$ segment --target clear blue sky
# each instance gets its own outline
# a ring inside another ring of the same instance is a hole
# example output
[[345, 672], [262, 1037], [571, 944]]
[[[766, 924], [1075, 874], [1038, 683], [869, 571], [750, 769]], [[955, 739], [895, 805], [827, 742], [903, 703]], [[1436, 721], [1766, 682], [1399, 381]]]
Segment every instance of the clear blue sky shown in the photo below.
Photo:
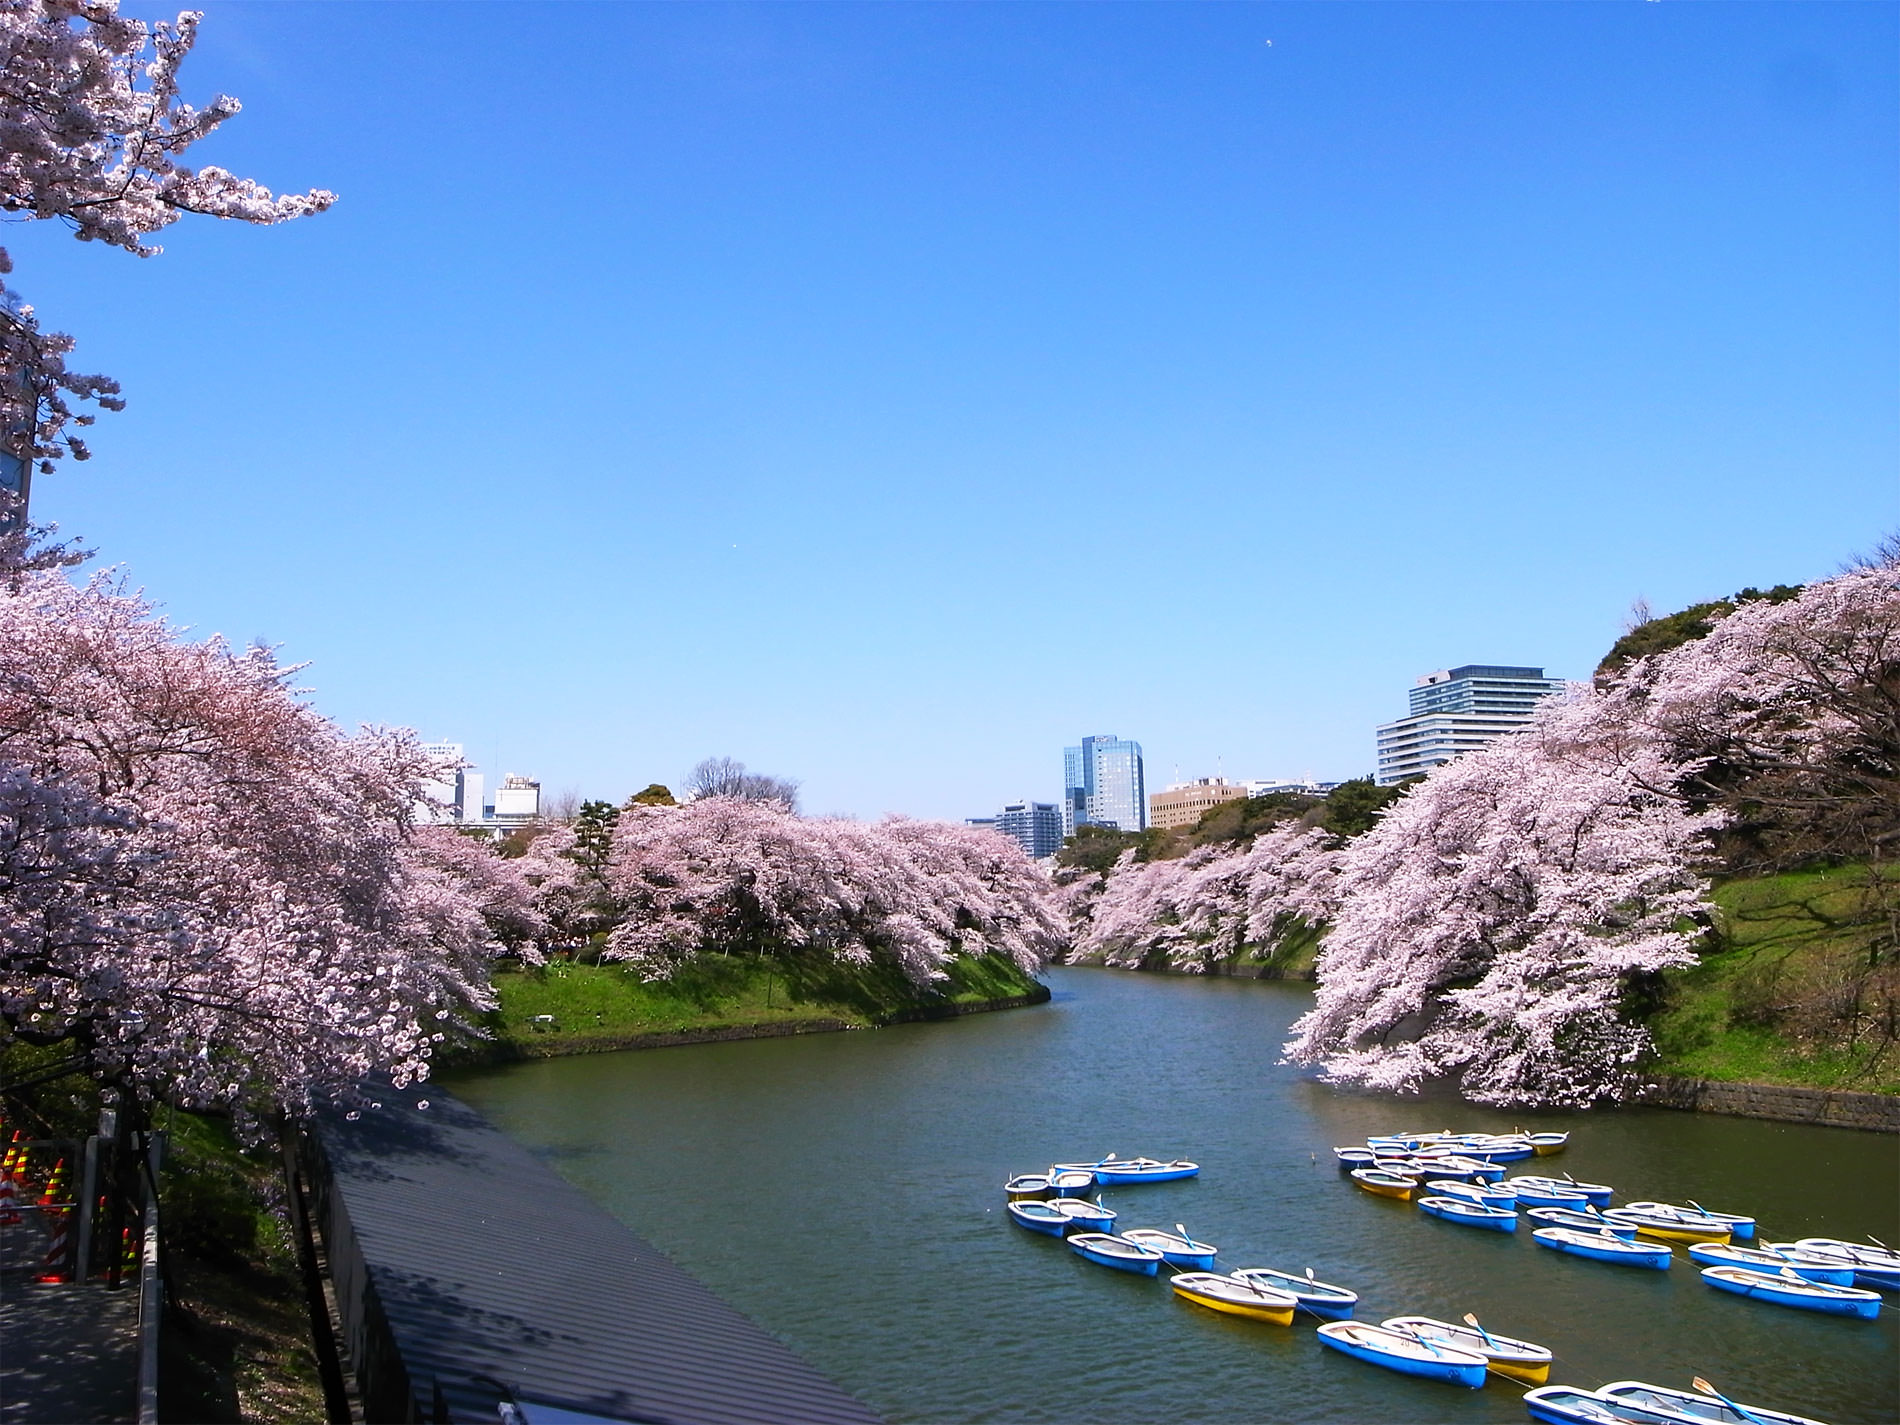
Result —
[[1740, 587], [1820, 576], [1900, 523], [1899, 11], [1893, 5], [853, 6], [210, 5], [186, 89], [237, 94], [246, 110], [197, 154], [282, 189], [335, 188], [332, 213], [274, 230], [182, 221], [150, 262], [78, 243], [50, 223], [8, 229], [18, 287], [132, 403], [95, 430], [96, 460], [40, 480], [35, 512], [86, 538], [197, 630], [282, 643], [327, 713], [463, 740], [481, 765], [616, 799], [715, 753], [804, 780], [809, 811], [962, 816], [1059, 790], [1061, 746], [1094, 731], [1142, 740], [1153, 786], [1182, 775], [1357, 775], [1417, 675], [1464, 661], [1525, 662], [1584, 677], [1639, 594], [1661, 610]]

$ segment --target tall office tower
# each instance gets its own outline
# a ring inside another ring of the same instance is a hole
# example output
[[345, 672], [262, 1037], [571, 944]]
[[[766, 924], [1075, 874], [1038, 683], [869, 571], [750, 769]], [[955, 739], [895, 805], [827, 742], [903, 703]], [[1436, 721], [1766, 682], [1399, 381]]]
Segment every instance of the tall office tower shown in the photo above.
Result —
[[485, 820], [486, 810], [483, 803], [484, 778], [475, 768], [457, 765], [465, 761], [463, 744], [448, 742], [421, 743], [421, 751], [451, 767], [440, 779], [424, 784], [428, 800], [418, 808], [416, 820], [422, 824], [449, 823], [473, 824]]
[[1062, 805], [1063, 835], [1073, 835], [1077, 825], [1100, 824], [1137, 832], [1147, 829], [1147, 805], [1141, 748], [1137, 742], [1120, 740], [1114, 734], [1082, 738], [1080, 746], [1064, 748], [1064, 795]]
[[1539, 700], [1563, 691], [1565, 680], [1546, 678], [1541, 667], [1466, 665], [1421, 677], [1410, 691], [1410, 715], [1377, 728], [1377, 782], [1388, 786], [1429, 770], [1527, 725]]
[[453, 769], [464, 760], [464, 745], [450, 742], [421, 743], [419, 751], [452, 768], [438, 778], [424, 784], [425, 800], [416, 807], [415, 820], [421, 824], [436, 824], [451, 823], [457, 820], [461, 799], [462, 771]]
[[1005, 805], [992, 822], [993, 828], [1015, 839], [1032, 859], [1040, 860], [1054, 855], [1060, 850], [1063, 838], [1063, 820], [1060, 807], [1056, 804], [1024, 800]]

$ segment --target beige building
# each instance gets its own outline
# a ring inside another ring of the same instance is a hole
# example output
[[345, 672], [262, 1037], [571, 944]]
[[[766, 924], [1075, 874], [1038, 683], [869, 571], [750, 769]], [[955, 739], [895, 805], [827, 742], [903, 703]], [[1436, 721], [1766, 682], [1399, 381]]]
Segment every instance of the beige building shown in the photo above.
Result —
[[1196, 779], [1190, 782], [1180, 783], [1150, 795], [1150, 825], [1158, 828], [1175, 829], [1193, 826], [1207, 810], [1222, 803], [1246, 797], [1249, 793], [1247, 786], [1228, 782], [1219, 777]]

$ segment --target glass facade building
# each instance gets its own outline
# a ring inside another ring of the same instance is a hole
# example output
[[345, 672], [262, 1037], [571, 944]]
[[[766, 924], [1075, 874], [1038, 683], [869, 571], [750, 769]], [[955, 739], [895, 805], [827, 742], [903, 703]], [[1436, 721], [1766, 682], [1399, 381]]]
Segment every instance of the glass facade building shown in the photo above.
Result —
[[1409, 693], [1410, 715], [1377, 728], [1377, 782], [1389, 786], [1416, 776], [1527, 725], [1539, 701], [1564, 690], [1565, 680], [1545, 677], [1543, 668], [1503, 665], [1465, 665], [1421, 677]]
[[1006, 805], [995, 817], [967, 819], [967, 825], [999, 831], [1017, 841], [1030, 858], [1039, 860], [1054, 856], [1061, 846], [1064, 834], [1061, 808], [1056, 804], [1025, 800]]
[[1140, 744], [1107, 735], [1082, 738], [1080, 745], [1064, 748], [1064, 794], [1061, 808], [1063, 836], [1071, 836], [1078, 825], [1099, 824], [1139, 833], [1148, 826], [1147, 801]]

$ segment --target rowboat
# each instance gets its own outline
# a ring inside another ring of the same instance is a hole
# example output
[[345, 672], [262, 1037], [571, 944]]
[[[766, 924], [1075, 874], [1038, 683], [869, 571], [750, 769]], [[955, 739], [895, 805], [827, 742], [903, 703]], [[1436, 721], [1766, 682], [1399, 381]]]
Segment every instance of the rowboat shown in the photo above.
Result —
[[1854, 1285], [1855, 1270], [1850, 1263], [1787, 1255], [1773, 1251], [1715, 1243], [1695, 1243], [1688, 1246], [1689, 1256], [1699, 1264], [1739, 1266], [1770, 1273], [1777, 1273], [1786, 1269], [1807, 1280], [1838, 1286]]
[[1429, 1179], [1424, 1184], [1424, 1190], [1435, 1195], [1454, 1197], [1488, 1206], [1514, 1210], [1516, 1205], [1515, 1194], [1508, 1189], [1487, 1184], [1475, 1184], [1451, 1180]]
[[1078, 1197], [1085, 1193], [1094, 1185], [1095, 1177], [1091, 1171], [1061, 1168], [1052, 1168], [1048, 1176], [1051, 1190], [1057, 1197]]
[[1123, 1185], [1177, 1180], [1195, 1176], [1201, 1171], [1198, 1164], [1185, 1160], [1166, 1162], [1143, 1157], [1125, 1160], [1105, 1161], [1093, 1167], [1095, 1181], [1102, 1185]]
[[1702, 1279], [1712, 1287], [1786, 1306], [1832, 1314], [1872, 1319], [1878, 1316], [1881, 1300], [1879, 1292], [1852, 1287], [1837, 1286], [1805, 1280], [1788, 1270], [1772, 1274], [1736, 1266], [1712, 1266], [1701, 1270]]
[[1752, 1217], [1711, 1211], [1692, 1202], [1687, 1206], [1658, 1202], [1636, 1201], [1625, 1204], [1626, 1210], [1645, 1213], [1654, 1216], [1667, 1216], [1698, 1226], [1719, 1226], [1725, 1228], [1734, 1241], [1752, 1241], [1756, 1234], [1756, 1221]]
[[1092, 1262], [1117, 1269], [1148, 1276], [1156, 1276], [1162, 1259], [1161, 1253], [1111, 1234], [1101, 1233], [1080, 1233], [1068, 1237], [1068, 1243], [1076, 1252]]
[[1369, 1147], [1337, 1147], [1333, 1150], [1341, 1171], [1346, 1172], [1355, 1168], [1373, 1166], [1377, 1160], [1378, 1155]]
[[1514, 1191], [1520, 1206], [1563, 1207], [1578, 1211], [1589, 1205], [1589, 1199], [1581, 1193], [1535, 1181], [1528, 1181], [1516, 1178], [1507, 1178], [1500, 1185]]
[[1567, 1145], [1569, 1133], [1545, 1132], [1528, 1134], [1529, 1140], [1537, 1156], [1549, 1156], [1562, 1152]]
[[[1793, 1246], [1808, 1256], [1817, 1257], [1844, 1258], [1855, 1263], [1857, 1286], [1880, 1289], [1900, 1289], [1900, 1254], [1882, 1245], [1849, 1242], [1841, 1239], [1808, 1238], [1798, 1240]], [[1770, 1244], [1773, 1249], [1779, 1250], [1788, 1244]]]
[[1547, 1348], [1463, 1324], [1449, 1323], [1422, 1316], [1402, 1316], [1385, 1320], [1385, 1328], [1406, 1332], [1482, 1356], [1493, 1373], [1533, 1385], [1547, 1381], [1553, 1353]]
[[1596, 1393], [1609, 1399], [1625, 1402], [1668, 1415], [1693, 1425], [1824, 1425], [1810, 1418], [1754, 1405], [1741, 1405], [1740, 1409], [1716, 1397], [1657, 1386], [1638, 1381], [1619, 1381], [1605, 1385]]
[[1443, 1178], [1461, 1180], [1494, 1182], [1503, 1176], [1505, 1170], [1502, 1165], [1454, 1154], [1423, 1160], [1433, 1174]]
[[1419, 1180], [1411, 1176], [1378, 1169], [1355, 1169], [1350, 1175], [1355, 1184], [1369, 1193], [1408, 1201], [1418, 1192]]
[[1446, 1221], [1503, 1232], [1515, 1232], [1518, 1224], [1517, 1213], [1512, 1210], [1482, 1204], [1456, 1197], [1432, 1195], [1419, 1198], [1417, 1204], [1421, 1211]]
[[1605, 1210], [1603, 1215], [1612, 1221], [1635, 1227], [1639, 1236], [1666, 1241], [1728, 1243], [1730, 1235], [1726, 1226], [1711, 1222], [1693, 1222], [1678, 1217], [1654, 1215], [1627, 1208]]
[[1358, 1300], [1356, 1293], [1344, 1288], [1315, 1280], [1310, 1274], [1299, 1276], [1269, 1268], [1237, 1269], [1232, 1276], [1289, 1293], [1296, 1298], [1300, 1309], [1317, 1316], [1336, 1320], [1352, 1316]]
[[1121, 1235], [1122, 1239], [1159, 1252], [1164, 1260], [1172, 1265], [1194, 1268], [1203, 1271], [1211, 1271], [1218, 1249], [1211, 1244], [1196, 1241], [1184, 1233], [1171, 1233], [1155, 1229], [1137, 1229], [1125, 1230]]
[[1048, 1200], [1046, 1206], [1067, 1216], [1074, 1226], [1090, 1231], [1111, 1232], [1117, 1215], [1115, 1211], [1085, 1198], [1067, 1197]]
[[1526, 1215], [1539, 1226], [1569, 1228], [1584, 1231], [1606, 1232], [1626, 1240], [1636, 1237], [1636, 1227], [1611, 1221], [1594, 1212], [1565, 1208], [1540, 1207], [1528, 1209]]
[[1519, 1161], [1533, 1157], [1535, 1149], [1527, 1140], [1514, 1140], [1494, 1139], [1489, 1141], [1468, 1143], [1459, 1150], [1465, 1155], [1499, 1163]]
[[1527, 1392], [1522, 1399], [1532, 1419], [1554, 1425], [1682, 1425], [1682, 1416], [1649, 1409], [1631, 1402], [1617, 1400], [1598, 1393], [1565, 1386], [1542, 1386]]
[[1174, 1275], [1170, 1283], [1174, 1292], [1185, 1300], [1212, 1310], [1279, 1325], [1290, 1325], [1299, 1302], [1291, 1293], [1233, 1276], [1207, 1272], [1189, 1272]]
[[1665, 1245], [1628, 1241], [1605, 1232], [1590, 1232], [1558, 1227], [1537, 1229], [1532, 1234], [1534, 1242], [1552, 1249], [1601, 1261], [1666, 1270], [1673, 1259], [1673, 1250]]
[[[1595, 1206], [1606, 1206], [1614, 1195], [1611, 1187], [1601, 1184], [1580, 1182], [1573, 1179], [1542, 1176], [1517, 1176], [1505, 1180], [1505, 1185], [1512, 1187], [1523, 1199], [1525, 1187], [1535, 1192], [1546, 1191], [1581, 1196]], [[1538, 1204], [1543, 1205], [1565, 1205], [1561, 1204]]]
[[1438, 1344], [1410, 1334], [1362, 1322], [1328, 1322], [1317, 1329], [1322, 1344], [1352, 1356], [1406, 1374], [1440, 1380], [1476, 1389], [1484, 1384], [1487, 1367], [1485, 1356]]
[[1004, 1185], [1007, 1198], [1011, 1201], [1033, 1198], [1045, 1198], [1051, 1195], [1053, 1188], [1047, 1173], [1017, 1175], [1008, 1180]]
[[1012, 1221], [1029, 1230], [1060, 1237], [1072, 1226], [1072, 1219], [1048, 1203], [1038, 1199], [1009, 1200], [1006, 1209]]

